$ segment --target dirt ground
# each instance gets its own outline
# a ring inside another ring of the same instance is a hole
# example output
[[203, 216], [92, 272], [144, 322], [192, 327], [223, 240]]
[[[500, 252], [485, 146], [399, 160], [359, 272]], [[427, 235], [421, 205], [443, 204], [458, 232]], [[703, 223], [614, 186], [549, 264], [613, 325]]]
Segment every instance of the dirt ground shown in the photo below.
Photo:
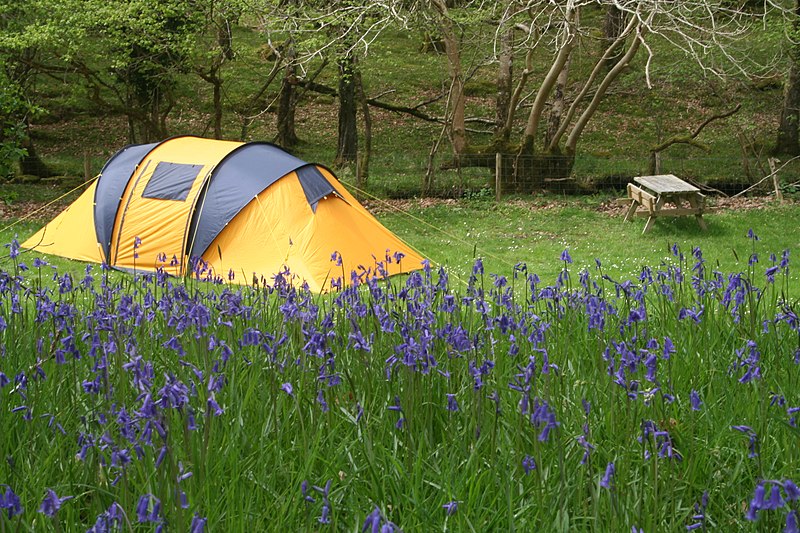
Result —
[[[454, 206], [463, 200], [452, 199], [420, 198], [419, 199], [385, 200], [371, 200], [363, 203], [374, 215], [395, 211], [406, 211], [410, 209], [422, 209], [435, 206], [448, 205]], [[740, 197], [736, 198], [724, 197], [711, 197], [707, 199], [708, 206], [714, 209], [725, 210], [760, 209], [776, 203], [772, 196], [765, 197]], [[575, 199], [549, 199], [545, 197], [537, 197], [530, 200], [515, 199], [508, 201], [517, 206], [534, 210], [548, 210], [575, 204]], [[629, 204], [626, 199], [620, 198], [606, 201], [595, 205], [594, 209], [614, 217], [624, 217]], [[794, 200], [786, 200], [786, 202], [794, 204]], [[581, 204], [588, 208], [587, 204]]]

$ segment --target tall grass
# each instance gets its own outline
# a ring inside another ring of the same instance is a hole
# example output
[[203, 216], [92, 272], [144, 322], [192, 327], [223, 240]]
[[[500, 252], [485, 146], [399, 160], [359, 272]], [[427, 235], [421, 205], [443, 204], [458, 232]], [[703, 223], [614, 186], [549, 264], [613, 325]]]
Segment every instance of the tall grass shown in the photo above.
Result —
[[669, 259], [642, 269], [637, 279], [617, 280], [606, 274], [602, 262], [575, 272], [568, 249], [561, 254], [560, 276], [548, 286], [521, 263], [507, 276], [486, 273], [478, 259], [466, 286], [451, 284], [446, 270], [424, 265], [401, 280], [380, 278], [380, 264], [353, 276], [354, 285], [331, 295], [313, 295], [285, 272], [253, 289], [172, 278], [162, 273], [111, 278], [108, 271], [87, 266], [83, 278], [54, 269], [40, 258], [23, 265], [16, 242], [7, 246], [12, 263], [0, 273], [0, 508], [0, 531], [149, 529], [250, 531], [343, 530], [496, 530], [675, 531], [683, 528], [776, 531], [797, 517], [797, 491], [800, 335], [795, 302], [788, 301], [789, 251], [771, 257], [751, 232], [751, 260], [744, 272], [716, 272], [698, 250], [673, 249]]

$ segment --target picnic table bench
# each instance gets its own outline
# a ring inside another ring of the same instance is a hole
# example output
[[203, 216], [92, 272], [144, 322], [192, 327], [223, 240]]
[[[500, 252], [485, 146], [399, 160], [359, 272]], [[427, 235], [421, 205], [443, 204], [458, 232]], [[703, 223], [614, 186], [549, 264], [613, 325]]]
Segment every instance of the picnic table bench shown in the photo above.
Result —
[[[694, 215], [701, 229], [705, 231], [707, 227], [702, 217], [705, 210], [705, 197], [698, 188], [671, 174], [664, 175], [644, 176], [634, 177], [634, 183], [627, 184], [627, 193], [631, 203], [624, 220], [629, 221], [635, 215], [648, 217], [642, 234], [650, 230], [657, 217], [664, 216], [685, 216]], [[673, 208], [665, 209], [665, 204], [671, 204]], [[641, 212], [637, 212], [640, 208], [644, 208]]]

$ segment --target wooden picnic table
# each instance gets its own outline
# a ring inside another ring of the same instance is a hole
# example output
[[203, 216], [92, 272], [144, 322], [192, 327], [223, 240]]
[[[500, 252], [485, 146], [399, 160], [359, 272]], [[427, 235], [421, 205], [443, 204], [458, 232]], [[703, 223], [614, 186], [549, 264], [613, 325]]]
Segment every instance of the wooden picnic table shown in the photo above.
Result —
[[[660, 216], [685, 216], [694, 215], [701, 229], [705, 231], [707, 227], [702, 217], [705, 210], [705, 197], [698, 188], [671, 174], [666, 175], [644, 176], [634, 177], [634, 183], [627, 184], [627, 193], [631, 203], [624, 220], [629, 221], [634, 215], [647, 216], [648, 218], [643, 231], [645, 233], [650, 230], [656, 218]], [[664, 208], [665, 204], [670, 204], [674, 207], [668, 209]], [[640, 207], [644, 208], [642, 212], [637, 213]]]

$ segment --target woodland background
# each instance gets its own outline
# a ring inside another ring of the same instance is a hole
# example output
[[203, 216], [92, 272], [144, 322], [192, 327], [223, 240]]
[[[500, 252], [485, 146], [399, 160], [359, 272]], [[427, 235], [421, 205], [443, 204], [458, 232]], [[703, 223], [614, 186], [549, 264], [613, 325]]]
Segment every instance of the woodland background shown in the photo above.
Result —
[[800, 107], [798, 5], [795, 1], [697, 0], [684, 2], [636, 1], [387, 0], [383, 1], [219, 0], [114, 1], [100, 0], [0, 1], [0, 121], [0, 172], [8, 183], [90, 178], [99, 172], [105, 160], [125, 144], [151, 142], [175, 135], [273, 141], [301, 157], [329, 165], [357, 191], [387, 197], [483, 195], [494, 186], [499, 153], [502, 189], [523, 194], [548, 188], [563, 193], [622, 187], [632, 176], [666, 171], [732, 195], [776, 173], [784, 192], [793, 193], [797, 185], [798, 111]]

